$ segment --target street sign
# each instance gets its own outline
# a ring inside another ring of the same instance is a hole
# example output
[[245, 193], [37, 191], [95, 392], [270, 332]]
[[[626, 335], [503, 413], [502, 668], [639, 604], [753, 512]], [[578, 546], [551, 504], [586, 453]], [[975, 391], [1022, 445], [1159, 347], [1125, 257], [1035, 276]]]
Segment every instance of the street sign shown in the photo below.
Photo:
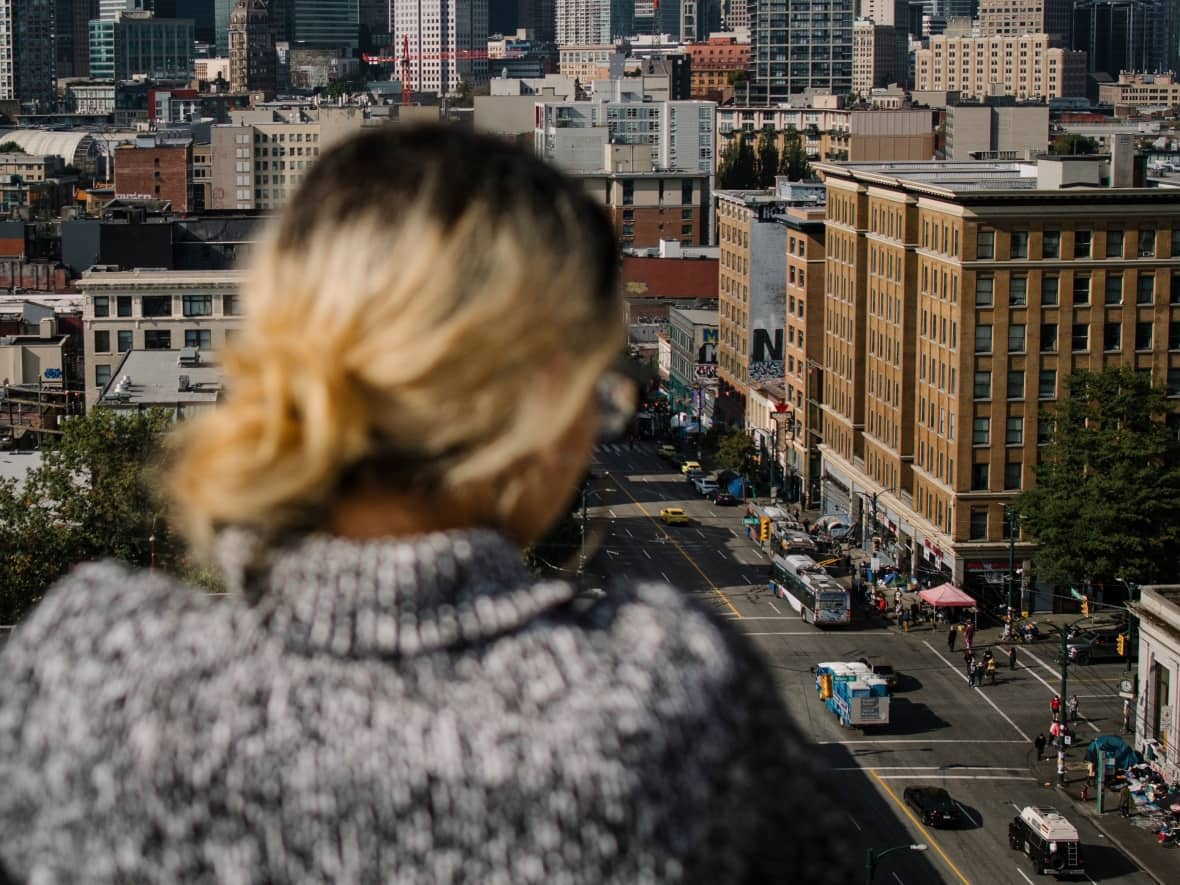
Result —
[[60, 380], [63, 375], [61, 368], [47, 368], [44, 372], [44, 378], [52, 380]]
[[1133, 678], [1125, 678], [1120, 681], [1118, 695], [1123, 698], [1128, 699], [1135, 699]]

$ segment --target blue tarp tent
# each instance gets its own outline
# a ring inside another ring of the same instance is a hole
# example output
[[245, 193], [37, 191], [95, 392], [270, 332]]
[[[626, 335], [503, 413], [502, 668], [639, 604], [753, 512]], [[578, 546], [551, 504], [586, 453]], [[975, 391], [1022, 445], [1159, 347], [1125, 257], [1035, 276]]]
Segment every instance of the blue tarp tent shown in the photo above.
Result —
[[1104, 752], [1108, 757], [1113, 756], [1118, 768], [1125, 769], [1142, 761], [1139, 754], [1132, 749], [1122, 738], [1116, 735], [1100, 735], [1090, 742], [1085, 753], [1086, 761], [1097, 762], [1099, 752]]

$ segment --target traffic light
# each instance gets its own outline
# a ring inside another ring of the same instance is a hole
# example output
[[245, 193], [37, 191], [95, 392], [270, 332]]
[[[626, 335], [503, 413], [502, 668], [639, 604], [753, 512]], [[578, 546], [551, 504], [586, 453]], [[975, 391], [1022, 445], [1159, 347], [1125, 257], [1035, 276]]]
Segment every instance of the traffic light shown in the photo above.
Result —
[[760, 540], [764, 542], [770, 540], [770, 520], [764, 517], [760, 522], [760, 531], [759, 536]]
[[1081, 613], [1084, 617], [1088, 617], [1090, 614], [1090, 602], [1088, 597], [1083, 596], [1081, 603]]
[[881, 548], [881, 540], [880, 536], [873, 536], [872, 540], [872, 544], [874, 552], [879, 552]]
[[1116, 649], [1119, 656], [1125, 656], [1127, 653], [1127, 643], [1128, 637], [1124, 634], [1118, 634], [1116, 641]]

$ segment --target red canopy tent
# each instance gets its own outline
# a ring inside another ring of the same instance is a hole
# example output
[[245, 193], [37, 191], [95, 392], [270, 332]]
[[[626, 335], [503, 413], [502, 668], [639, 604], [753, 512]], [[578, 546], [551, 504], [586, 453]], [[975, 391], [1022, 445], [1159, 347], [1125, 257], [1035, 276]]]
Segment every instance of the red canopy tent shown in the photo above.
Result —
[[923, 601], [935, 608], [954, 607], [960, 608], [973, 607], [977, 605], [977, 601], [972, 597], [949, 582], [936, 587], [922, 590], [919, 594]]

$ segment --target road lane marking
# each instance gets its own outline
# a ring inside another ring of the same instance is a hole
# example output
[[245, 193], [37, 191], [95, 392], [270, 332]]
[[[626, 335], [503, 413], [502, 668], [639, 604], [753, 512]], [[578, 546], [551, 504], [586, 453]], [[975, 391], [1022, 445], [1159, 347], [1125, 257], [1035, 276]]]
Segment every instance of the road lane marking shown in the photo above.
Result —
[[726, 552], [722, 549], [718, 549], [717, 551], [719, 555], [722, 559], [726, 559], [727, 557]]
[[981, 826], [980, 822], [976, 820], [960, 802], [955, 801], [956, 805], [972, 824], [977, 827]]
[[[617, 517], [613, 510], [608, 508], [607, 512], [612, 519], [616, 519]], [[627, 533], [630, 534], [630, 532]]]
[[767, 601], [771, 608], [775, 611], [776, 615], [781, 615], [781, 611], [777, 607], [772, 600], [767, 600]]
[[659, 525], [656, 520], [638, 500], [630, 492], [623, 483], [619, 483], [619, 487], [623, 492], [649, 521], [655, 527], [659, 530], [663, 538], [677, 549], [683, 557], [698, 573], [705, 581], [711, 590], [719, 596], [729, 609], [735, 619], [742, 619], [742, 615], [727, 594], [712, 582], [696, 562], [687, 552], [681, 544]]
[[696, 529], [697, 533], [701, 538], [705, 538], [706, 536], [702, 529]]
[[[810, 636], [818, 638], [825, 635], [824, 633], [816, 630], [810, 630], [808, 631], [780, 632], [755, 632], [743, 631], [743, 635], [752, 636]], [[839, 635], [881, 635], [879, 631], [841, 631]], [[742, 620], [759, 620], [760, 618], [743, 617]], [[802, 619], [783, 618], [790, 620], [800, 620]]]
[[644, 554], [649, 560], [652, 559], [651, 555], [645, 548], [641, 548]]
[[[973, 690], [980, 695], [990, 706], [1022, 736], [1027, 743], [1031, 740], [1015, 722], [980, 688], [978, 686]], [[959, 668], [946, 659], [943, 655], [928, 642], [923, 640], [924, 645], [958, 675], [966, 681], [968, 680], [966, 674], [961, 672]]]
[[1030, 885], [1035, 885], [1030, 878], [1021, 870], [1017, 867], [1017, 871], [1022, 878]]
[[858, 832], [864, 831], [862, 828], [853, 816], [849, 812], [847, 815], [849, 819], [853, 824], [856, 828]]
[[848, 745], [871, 744], [971, 744], [975, 745], [984, 744], [1023, 744], [1025, 741], [1001, 739], [933, 739], [929, 740], [921, 739], [853, 739], [851, 740], [832, 740], [816, 741], [816, 745]]
[[828, 770], [835, 771], [1005, 771], [1009, 772], [1026, 770], [1015, 767], [985, 766], [962, 766], [952, 765], [910, 766], [898, 765], [896, 766], [857, 766], [835, 767]]
[[732, 528], [728, 529], [732, 535], [736, 538], [740, 539], [740, 535]]
[[[630, 530], [628, 528], [624, 527], [624, 531], [629, 535], [627, 536], [634, 538], [634, 536]], [[613, 513], [612, 516], [613, 518]]]
[[[1026, 666], [1024, 669], [1031, 675], [1044, 685], [1051, 693], [1055, 697], [1058, 693], [1058, 689], [1053, 686], [1037, 673], [1035, 669]], [[1054, 670], [1030, 652], [1025, 652], [1059, 680], [1060, 678], [1060, 673]], [[1086, 717], [1083, 715], [1078, 717], [1083, 721], [1096, 733], [1100, 733], [1100, 729]]]
[[896, 872], [893, 872], [892, 875], [895, 880], [900, 884], [898, 885], [904, 885], [903, 881]]
[[874, 778], [889, 797], [899, 807], [912, 823], [925, 838], [926, 843], [934, 850], [964, 885], [970, 885], [970, 882], [953, 862], [927, 829], [917, 818], [906, 804], [901, 801], [896, 794], [882, 778], [873, 772], [869, 775]]
[[740, 576], [742, 579], [743, 583], [748, 584], [752, 584], [752, 583], [745, 574], [741, 574]]
[[672, 583], [666, 574], [662, 570], [660, 573], [661, 575], [667, 583], [671, 584]]
[[907, 775], [900, 774], [896, 775], [887, 775], [875, 776], [882, 780], [983, 780], [987, 781], [1006, 780], [1012, 780], [1027, 781], [1031, 783], [1038, 783], [1037, 779], [1031, 775], [959, 775], [924, 774]]

